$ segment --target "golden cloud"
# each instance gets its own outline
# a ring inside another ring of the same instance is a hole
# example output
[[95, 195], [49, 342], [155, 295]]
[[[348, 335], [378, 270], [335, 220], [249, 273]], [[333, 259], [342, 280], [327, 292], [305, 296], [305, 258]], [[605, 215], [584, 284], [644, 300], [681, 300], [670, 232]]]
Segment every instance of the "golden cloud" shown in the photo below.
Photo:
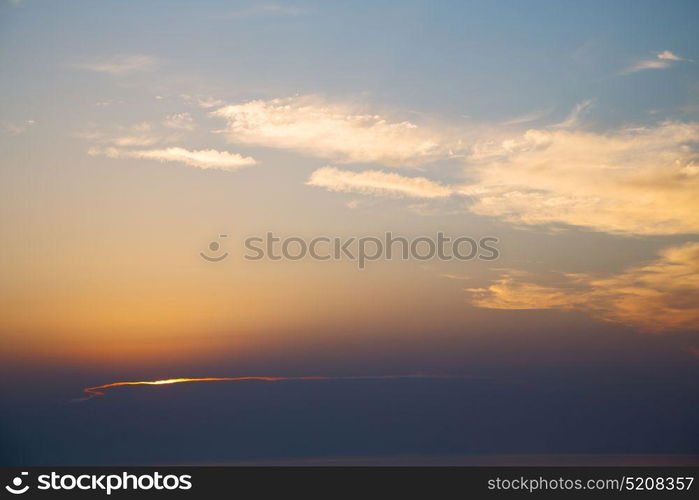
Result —
[[699, 123], [665, 122], [654, 127], [626, 129], [606, 134], [564, 130], [529, 130], [518, 138], [497, 142], [481, 142], [474, 147], [470, 159], [479, 176], [477, 182], [461, 188], [460, 192], [471, 196], [475, 201], [470, 210], [477, 214], [499, 217], [513, 223], [531, 225], [561, 223], [617, 234], [662, 235], [699, 232], [699, 155], [696, 146], [699, 141]]
[[605, 277], [600, 277], [587, 274], [569, 274], [563, 276], [563, 282], [552, 285], [534, 283], [536, 277], [521, 272], [508, 272], [488, 287], [466, 289], [471, 295], [472, 304], [479, 307], [497, 309], [554, 309], [583, 311], [598, 319], [627, 325], [643, 331], [656, 332], [699, 329], [699, 243], [693, 242], [680, 246], [669, 248], [661, 252], [658, 259], [646, 265], [630, 268], [620, 273]]

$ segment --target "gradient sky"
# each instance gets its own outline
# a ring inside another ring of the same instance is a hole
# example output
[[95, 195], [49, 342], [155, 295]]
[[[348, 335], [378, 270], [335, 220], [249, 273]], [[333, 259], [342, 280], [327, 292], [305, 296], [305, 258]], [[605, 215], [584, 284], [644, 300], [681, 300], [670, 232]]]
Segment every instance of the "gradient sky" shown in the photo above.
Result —
[[[530, 421], [552, 418], [559, 411], [548, 407], [562, 379], [591, 398], [609, 375], [621, 386], [585, 405], [601, 421], [612, 422], [598, 442], [615, 433], [630, 413], [609, 403], [612, 393], [637, 394], [639, 380], [647, 380], [646, 398], [666, 405], [667, 413], [640, 416], [642, 422], [660, 421], [657, 436], [634, 448], [623, 441], [586, 452], [697, 452], [697, 433], [670, 424], [671, 415], [690, 426], [699, 359], [699, 49], [697, 2], [516, 2], [106, 2], [22, 0], [0, 4], [0, 232], [0, 360], [5, 398], [19, 405], [0, 424], [9, 463], [52, 461], [27, 429], [44, 428], [41, 415], [89, 387], [118, 381], [197, 377], [338, 375], [343, 376], [436, 373], [482, 376], [495, 386], [480, 389], [455, 381], [354, 381], [351, 390], [371, 394], [349, 406], [337, 381], [296, 395], [350, 426], [354, 410], [368, 419], [347, 432], [354, 440], [304, 449], [281, 431], [257, 454], [244, 451], [147, 456], [154, 461], [224, 460], [308, 455], [581, 451], [563, 427], [549, 448], [494, 438], [475, 447], [457, 429], [464, 418], [461, 398], [503, 397], [490, 411], [499, 414], [521, 396], [509, 383], [535, 383], [540, 410], [527, 410]], [[244, 237], [270, 232], [283, 236], [436, 235], [497, 236], [500, 258], [495, 262], [377, 261], [360, 272], [353, 262], [250, 262], [242, 259]], [[177, 406], [191, 397], [211, 408], [245, 404], [252, 415], [278, 405], [312, 428], [289, 397], [234, 388], [227, 404], [210, 387], [177, 392]], [[418, 418], [415, 402], [400, 407], [407, 422], [385, 446], [361, 445], [377, 438], [360, 426], [394, 419], [382, 401], [391, 384], [445, 410]], [[53, 443], [57, 463], [110, 461], [88, 446], [71, 456], [48, 429], [43, 437]], [[231, 257], [212, 265], [198, 256], [219, 233], [231, 235], [222, 244]], [[450, 435], [405, 441], [407, 434], [447, 425]], [[121, 402], [156, 419], [158, 404], [139, 399]], [[56, 428], [69, 433], [79, 406], [61, 410]], [[134, 395], [180, 388], [119, 388]], [[112, 459], [137, 462], [138, 450], [130, 449]], [[116, 409], [95, 416], [102, 425]]]

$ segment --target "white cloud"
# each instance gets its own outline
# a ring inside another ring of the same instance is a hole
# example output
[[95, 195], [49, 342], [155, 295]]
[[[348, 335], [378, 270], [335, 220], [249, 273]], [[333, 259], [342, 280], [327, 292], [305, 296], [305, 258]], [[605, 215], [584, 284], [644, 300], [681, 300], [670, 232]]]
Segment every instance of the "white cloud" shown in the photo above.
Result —
[[164, 149], [138, 150], [125, 150], [112, 147], [106, 148], [91, 148], [87, 153], [94, 156], [106, 156], [110, 158], [135, 158], [155, 160], [163, 162], [176, 162], [203, 169], [218, 169], [228, 171], [234, 171], [240, 168], [257, 164], [256, 160], [251, 157], [245, 157], [239, 154], [210, 149], [204, 150], [189, 150], [179, 147], [172, 147]]
[[159, 63], [155, 58], [145, 55], [135, 54], [133, 55], [116, 55], [104, 61], [85, 63], [76, 65], [77, 67], [97, 72], [106, 73], [114, 75], [122, 75], [137, 72], [153, 70]]
[[557, 129], [551, 130], [530, 130], [516, 138], [477, 144], [472, 151], [470, 168], [479, 176], [477, 182], [461, 187], [460, 192], [476, 201], [469, 207], [474, 213], [498, 217], [517, 224], [533, 225], [559, 223], [585, 227], [610, 233], [655, 235], [699, 232], [699, 123], [664, 122], [653, 127], [617, 130], [605, 134]]
[[675, 330], [695, 330], [699, 328], [699, 243], [690, 243], [664, 250], [657, 260], [645, 265], [630, 268], [620, 273], [604, 277], [599, 277], [587, 274], [571, 274], [563, 276], [563, 281], [554, 285], [534, 283], [536, 277], [522, 272], [509, 272], [486, 288], [468, 288], [472, 303], [479, 307], [497, 309], [554, 309], [583, 311], [601, 320], [623, 324], [648, 332], [661, 332]]
[[396, 174], [373, 170], [358, 172], [343, 170], [327, 166], [314, 171], [307, 182], [308, 185], [323, 187], [332, 191], [348, 192], [399, 197], [422, 198], [441, 198], [451, 196], [452, 189], [422, 177], [407, 177]]
[[408, 121], [393, 121], [375, 114], [360, 113], [345, 105], [327, 103], [312, 97], [294, 97], [296, 98], [251, 101], [243, 104], [225, 106], [211, 114], [227, 120], [226, 136], [233, 143], [251, 144], [298, 151], [339, 162], [371, 162], [394, 166], [425, 164], [448, 155], [449, 148], [443, 143], [443, 135], [419, 126]]
[[687, 61], [687, 59], [682, 58], [678, 56], [672, 52], [668, 50], [663, 51], [657, 54], [657, 58], [662, 60], [683, 61]]

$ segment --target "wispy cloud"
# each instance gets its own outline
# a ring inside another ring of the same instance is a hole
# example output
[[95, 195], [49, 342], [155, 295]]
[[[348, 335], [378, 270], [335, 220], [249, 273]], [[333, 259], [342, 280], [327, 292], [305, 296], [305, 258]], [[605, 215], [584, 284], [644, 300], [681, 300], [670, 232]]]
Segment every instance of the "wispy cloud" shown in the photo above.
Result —
[[29, 129], [34, 126], [36, 122], [30, 119], [19, 123], [15, 122], [0, 122], [0, 126], [4, 132], [10, 135], [17, 135], [25, 133]]
[[585, 274], [564, 274], [562, 282], [555, 284], [543, 284], [534, 282], [536, 277], [522, 272], [508, 272], [488, 287], [465, 289], [471, 296], [471, 302], [478, 307], [498, 309], [554, 309], [583, 311], [601, 320], [624, 324], [647, 332], [661, 332], [673, 330], [690, 330], [699, 328], [699, 243], [690, 243], [664, 250], [656, 260], [646, 265], [633, 267], [618, 274], [602, 277]]
[[134, 150], [128, 150], [109, 147], [105, 148], [91, 148], [87, 153], [94, 156], [105, 156], [111, 158], [133, 158], [153, 160], [164, 162], [176, 162], [203, 169], [216, 169], [228, 171], [234, 171], [247, 166], [255, 165], [257, 161], [251, 157], [246, 157], [236, 153], [211, 149], [201, 150], [189, 150], [179, 147], [172, 147], [164, 149]]
[[[215, 169], [233, 171], [248, 166], [254, 165], [258, 162], [253, 158], [234, 153], [212, 149], [204, 149], [192, 150], [176, 146], [164, 147], [164, 145], [182, 140], [190, 132], [197, 127], [189, 112], [169, 114], [159, 125], [148, 122], [142, 122], [126, 127], [122, 126], [109, 133], [92, 130], [77, 135], [97, 145], [87, 150], [90, 156], [103, 156], [111, 158], [131, 158], [179, 163], [203, 169]], [[162, 147], [142, 149], [157, 144]]]
[[510, 119], [506, 121], [502, 122], [502, 125], [508, 126], [515, 125], [519, 125], [539, 120], [543, 118], [552, 111], [550, 109], [536, 111]]
[[653, 69], [662, 69], [671, 67], [673, 63], [684, 61], [689, 63], [691, 60], [683, 58], [668, 50], [664, 50], [664, 51], [656, 53], [655, 58], [651, 59], [646, 59], [639, 61], [624, 71], [623, 74], [629, 74], [641, 71]]
[[78, 137], [100, 144], [108, 144], [121, 147], [143, 147], [165, 142], [172, 142], [180, 137], [176, 135], [164, 135], [156, 132], [152, 124], [148, 122], [141, 122], [128, 126], [121, 126], [110, 132], [106, 132], [95, 130], [79, 133]]
[[225, 102], [212, 96], [193, 95], [187, 94], [181, 94], [180, 96], [183, 101], [189, 104], [194, 104], [200, 107], [205, 108], [211, 108], [223, 106]]
[[399, 197], [422, 198], [438, 198], [449, 197], [452, 193], [452, 189], [422, 177], [407, 177], [396, 174], [373, 170], [358, 172], [343, 170], [327, 166], [314, 171], [307, 182], [308, 185], [323, 187], [332, 191], [349, 192]]
[[575, 106], [571, 112], [564, 121], [554, 125], [554, 127], [561, 128], [572, 128], [576, 127], [580, 125], [581, 120], [594, 104], [594, 100], [589, 99], [583, 101]]
[[130, 55], [119, 55], [113, 56], [103, 61], [98, 61], [76, 64], [76, 67], [92, 71], [114, 75], [122, 75], [145, 71], [149, 71], [154, 69], [161, 63], [156, 59], [147, 55], [137, 54]]
[[164, 127], [181, 130], [192, 131], [197, 127], [190, 113], [184, 112], [182, 113], [177, 113], [169, 115], [163, 120], [162, 124]]
[[242, 104], [225, 106], [211, 114], [227, 120], [226, 136], [233, 143], [252, 144], [297, 151], [343, 163], [356, 162], [372, 162], [390, 166], [416, 165], [425, 164], [448, 155], [448, 147], [444, 142], [443, 135], [408, 121], [393, 121], [383, 116], [358, 112], [346, 105], [331, 103], [312, 97], [296, 97], [266, 101], [256, 100]]

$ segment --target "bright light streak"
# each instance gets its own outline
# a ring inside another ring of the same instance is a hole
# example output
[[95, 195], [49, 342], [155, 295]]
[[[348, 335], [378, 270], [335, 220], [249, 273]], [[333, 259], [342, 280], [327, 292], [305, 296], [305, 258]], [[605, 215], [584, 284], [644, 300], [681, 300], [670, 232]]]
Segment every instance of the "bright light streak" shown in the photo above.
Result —
[[104, 396], [106, 389], [125, 386], [133, 386], [146, 385], [151, 386], [168, 385], [182, 383], [211, 382], [232, 382], [255, 381], [267, 382], [298, 381], [339, 380], [378, 380], [401, 379], [450, 379], [481, 378], [464, 375], [440, 375], [418, 374], [403, 375], [331, 376], [316, 375], [312, 376], [282, 377], [284, 376], [248, 376], [226, 377], [180, 378], [175, 378], [156, 380], [115, 382], [97, 386], [84, 388], [83, 391], [87, 396], [76, 401], [82, 401], [97, 397]]

